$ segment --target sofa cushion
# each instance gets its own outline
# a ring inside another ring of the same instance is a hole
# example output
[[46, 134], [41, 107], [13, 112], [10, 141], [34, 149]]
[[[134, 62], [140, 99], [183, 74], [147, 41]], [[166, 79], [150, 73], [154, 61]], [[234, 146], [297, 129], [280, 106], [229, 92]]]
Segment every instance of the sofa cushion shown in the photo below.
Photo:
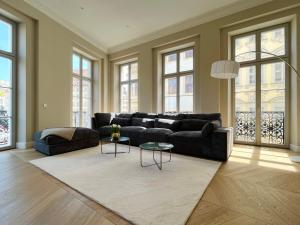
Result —
[[108, 126], [103, 126], [97, 129], [99, 133], [100, 138], [107, 137], [111, 135], [111, 128], [112, 130], [111, 126], [112, 127], [111, 125], [106, 125]]
[[157, 128], [164, 128], [169, 129], [173, 131], [177, 131], [180, 127], [180, 121], [176, 120], [168, 119], [157, 119], [159, 118], [155, 119], [155, 122], [154, 127]]
[[207, 120], [193, 119], [185, 119], [181, 120], [181, 121], [179, 130], [182, 131], [201, 131], [204, 125], [208, 122]]
[[137, 112], [135, 113], [134, 113], [133, 117], [138, 118], [148, 118], [153, 119], [157, 118], [157, 114], [153, 113], [145, 113], [141, 112]]
[[174, 133], [169, 136], [171, 144], [173, 142], [185, 142], [187, 145], [190, 142], [200, 141], [202, 137], [202, 131], [181, 131]]
[[172, 130], [164, 128], [149, 128], [145, 130], [145, 132], [140, 133], [140, 137], [142, 141], [143, 142], [147, 142], [151, 141], [152, 142], [168, 142], [169, 138], [168, 138], [173, 132]]
[[154, 119], [144, 118], [134, 118], [136, 117], [132, 118], [132, 124], [130, 125], [135, 126], [139, 126], [147, 128], [154, 128], [154, 121], [155, 121]]
[[184, 119], [194, 119], [209, 120], [220, 120], [221, 118], [221, 114], [219, 113], [212, 113], [208, 114], [182, 114], [184, 115]]
[[219, 113], [211, 113], [207, 114], [184, 114], [184, 119], [195, 119], [208, 120], [214, 123], [216, 129], [217, 128], [218, 128], [222, 126], [221, 114]]
[[169, 119], [176, 120], [180, 120], [184, 119], [184, 114], [180, 114], [174, 113], [170, 114], [172, 113], [167, 114], [169, 113], [165, 113], [163, 114], [158, 114], [157, 117], [163, 119]]
[[215, 127], [213, 123], [209, 122], [208, 122], [203, 126], [202, 131], [202, 137], [204, 138], [208, 136], [214, 131]]
[[120, 131], [121, 135], [121, 136], [132, 137], [136, 137], [140, 132], [144, 132], [146, 129], [145, 127], [139, 126], [129, 126], [125, 127], [121, 127]]
[[95, 113], [95, 123], [96, 127], [100, 127], [105, 126], [110, 124], [111, 118], [111, 114], [109, 113]]
[[126, 118], [131, 119], [133, 115], [134, 114], [126, 113], [118, 113], [120, 114], [115, 114], [115, 117], [122, 118]]
[[131, 124], [131, 120], [130, 118], [126, 118], [116, 117], [112, 119], [111, 124], [115, 124], [119, 125], [123, 127], [124, 126], [130, 126]]

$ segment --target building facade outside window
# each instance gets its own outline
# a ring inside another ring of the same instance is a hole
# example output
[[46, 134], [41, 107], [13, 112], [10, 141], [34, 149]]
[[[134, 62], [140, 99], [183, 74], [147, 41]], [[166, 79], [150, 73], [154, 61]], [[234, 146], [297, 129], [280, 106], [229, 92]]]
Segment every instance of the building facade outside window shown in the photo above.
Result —
[[16, 78], [16, 61], [17, 57], [16, 40], [16, 24], [12, 21], [4, 17], [0, 16], [0, 150], [9, 149], [15, 147], [15, 110]]
[[170, 52], [163, 54], [163, 69], [162, 67], [163, 75], [162, 77], [163, 81], [163, 108], [164, 112], [169, 113], [175, 113], [179, 112], [184, 113], [189, 113], [194, 111], [194, 84], [193, 80], [194, 70], [194, 48], [187, 48], [179, 50]]
[[126, 113], [130, 113], [137, 112], [139, 108], [139, 100], [138, 95], [139, 97], [138, 74], [138, 62], [134, 61], [136, 62], [132, 62], [119, 65], [119, 77], [120, 85], [119, 89], [120, 97], [120, 105], [119, 103], [120, 112]]
[[93, 93], [92, 89], [93, 85], [93, 64], [92, 60], [91, 60], [86, 57], [74, 52], [72, 58], [72, 77], [73, 75], [72, 81], [73, 87], [72, 94], [73, 92], [72, 109], [72, 125], [75, 127], [91, 127], [92, 106], [93, 100]]

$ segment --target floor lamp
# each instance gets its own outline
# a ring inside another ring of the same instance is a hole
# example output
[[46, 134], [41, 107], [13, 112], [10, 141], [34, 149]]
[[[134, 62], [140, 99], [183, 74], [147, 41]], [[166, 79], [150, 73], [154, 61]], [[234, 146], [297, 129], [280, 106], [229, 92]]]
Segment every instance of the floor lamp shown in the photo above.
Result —
[[[237, 77], [239, 72], [240, 65], [238, 61], [232, 60], [220, 60], [213, 63], [211, 69], [211, 76], [218, 79], [232, 79]], [[296, 73], [299, 80], [300, 80], [300, 75], [296, 68], [294, 67], [284, 59], [272, 53], [261, 51], [249, 51], [237, 55], [235, 58], [242, 55], [250, 53], [261, 53], [265, 54], [270, 55], [278, 59], [279, 59], [287, 65]], [[300, 156], [291, 156], [290, 159], [291, 161], [300, 163]]]

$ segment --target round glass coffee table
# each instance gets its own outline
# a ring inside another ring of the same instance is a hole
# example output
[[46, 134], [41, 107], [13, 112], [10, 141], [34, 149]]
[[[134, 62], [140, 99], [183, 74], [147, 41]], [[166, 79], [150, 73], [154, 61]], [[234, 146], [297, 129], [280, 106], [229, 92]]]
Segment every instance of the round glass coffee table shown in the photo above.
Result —
[[[150, 166], [155, 165], [161, 170], [162, 168], [162, 164], [164, 163], [171, 162], [172, 153], [171, 150], [174, 146], [173, 145], [168, 143], [152, 142], [149, 142], [142, 144], [138, 147], [140, 147], [140, 161], [141, 167], [146, 167]], [[153, 158], [154, 164], [150, 164], [146, 165], [143, 164], [143, 151], [145, 150], [154, 152], [153, 153]], [[163, 162], [162, 159], [162, 152], [164, 151], [168, 151], [169, 153], [169, 160]], [[157, 150], [160, 154], [160, 159], [158, 163], [155, 158], [155, 153]]]
[[[117, 139], [113, 139], [112, 137], [106, 137], [101, 139], [101, 153], [104, 154], [115, 154], [115, 158], [118, 153], [130, 153], [130, 138], [128, 137], [121, 136]], [[107, 142], [114, 143], [115, 145], [115, 151], [113, 152], [106, 152], [104, 153], [102, 148], [103, 142]], [[118, 143], [122, 143], [123, 142], [128, 142], [128, 152], [127, 152], [121, 151], [123, 152], [117, 151], [117, 145]]]

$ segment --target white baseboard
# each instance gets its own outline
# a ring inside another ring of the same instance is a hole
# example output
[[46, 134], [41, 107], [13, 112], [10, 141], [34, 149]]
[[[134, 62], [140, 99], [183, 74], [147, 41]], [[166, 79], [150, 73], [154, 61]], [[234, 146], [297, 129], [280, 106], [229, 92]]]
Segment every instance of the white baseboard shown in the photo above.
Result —
[[19, 149], [28, 149], [33, 147], [33, 143], [35, 142], [32, 141], [28, 141], [30, 142], [17, 142], [16, 144], [16, 148]]
[[296, 145], [290, 144], [290, 150], [294, 151], [295, 152], [300, 152], [300, 146]]

